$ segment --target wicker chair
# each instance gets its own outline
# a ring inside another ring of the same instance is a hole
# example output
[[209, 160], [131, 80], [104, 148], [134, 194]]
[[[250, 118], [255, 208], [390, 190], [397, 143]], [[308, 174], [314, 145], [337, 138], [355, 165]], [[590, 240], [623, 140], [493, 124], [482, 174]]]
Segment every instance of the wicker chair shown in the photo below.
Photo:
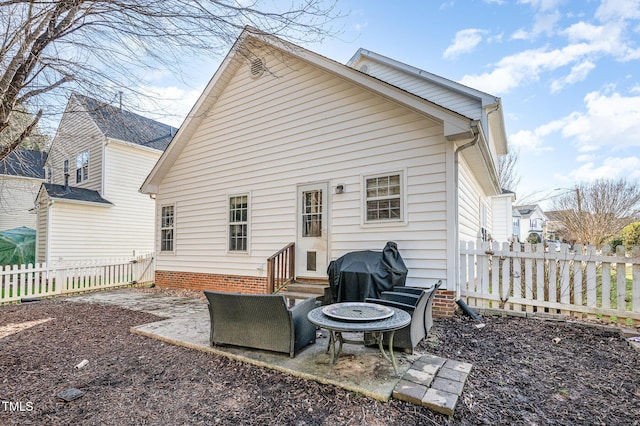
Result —
[[[439, 281], [433, 286], [426, 289], [420, 289], [419, 292], [413, 291], [389, 291], [381, 292], [381, 299], [367, 298], [366, 301], [392, 307], [403, 309], [411, 315], [411, 323], [407, 326], [395, 332], [393, 346], [412, 353], [417, 344], [428, 335], [430, 329], [433, 323], [432, 316], [432, 302], [436, 292], [443, 282]], [[388, 335], [386, 332], [384, 338], [384, 343], [388, 344]], [[365, 340], [370, 339], [370, 336], [366, 335]]]
[[289, 309], [283, 295], [273, 295], [226, 293], [205, 290], [204, 293], [208, 299], [211, 324], [210, 342], [212, 346], [217, 345], [232, 345], [287, 353], [293, 358], [298, 351], [308, 344], [315, 343], [316, 337], [316, 328], [307, 319], [307, 313], [317, 306], [316, 298], [310, 298], [295, 305]]

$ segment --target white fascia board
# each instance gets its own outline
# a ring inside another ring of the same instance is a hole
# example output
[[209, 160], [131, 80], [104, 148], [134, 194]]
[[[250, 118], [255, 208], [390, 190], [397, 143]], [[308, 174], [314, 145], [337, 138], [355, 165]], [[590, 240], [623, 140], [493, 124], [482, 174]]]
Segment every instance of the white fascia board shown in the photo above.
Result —
[[500, 102], [500, 98], [462, 84], [438, 75], [429, 72], [395, 60], [368, 50], [360, 48], [352, 58], [346, 63], [349, 67], [361, 57], [366, 57], [370, 59], [384, 64], [395, 69], [424, 78], [432, 82], [446, 87], [451, 90], [464, 95], [480, 100], [483, 108], [494, 106]]
[[64, 203], [84, 205], [99, 206], [99, 207], [110, 208], [114, 206], [114, 204], [109, 202], [107, 203], [102, 203], [94, 202], [79, 200], [72, 200], [63, 198], [53, 197], [49, 197], [51, 202], [53, 203], [57, 202], [58, 203]]
[[157, 154], [161, 154], [162, 152], [161, 150], [145, 146], [131, 142], [126, 141], [118, 139], [107, 137], [104, 144], [106, 146], [112, 143], [123, 145], [129, 147], [143, 150], [148, 152]]

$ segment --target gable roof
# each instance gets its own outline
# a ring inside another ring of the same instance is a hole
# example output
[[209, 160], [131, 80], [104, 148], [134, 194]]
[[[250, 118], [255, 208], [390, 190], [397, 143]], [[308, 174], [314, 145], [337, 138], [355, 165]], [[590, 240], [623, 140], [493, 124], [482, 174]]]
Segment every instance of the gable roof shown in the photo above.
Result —
[[[474, 120], [481, 120], [486, 127], [485, 132], [491, 133], [498, 154], [507, 154], [507, 140], [504, 122], [502, 114], [492, 113], [502, 108], [501, 98], [495, 96], [432, 73], [401, 62], [366, 49], [360, 48], [352, 58], [347, 62], [347, 66], [355, 67], [364, 60], [368, 60], [382, 64], [387, 68], [393, 69], [413, 78], [409, 79], [403, 78], [394, 84], [401, 86], [407, 86], [412, 81], [421, 81], [428, 84], [432, 87], [438, 87], [445, 90], [447, 94], [447, 100], [435, 101], [443, 106], [451, 109]], [[451, 97], [452, 92], [477, 102], [479, 107], [483, 111], [482, 115], [474, 114], [461, 110], [456, 99]], [[429, 100], [423, 95], [424, 100]]]
[[40, 151], [24, 149], [17, 149], [12, 152], [0, 162], [0, 175], [6, 175], [30, 178], [39, 179], [44, 179], [45, 177], [44, 164], [48, 153]]
[[525, 205], [515, 206], [513, 211], [517, 210], [524, 219], [529, 218], [537, 209], [541, 215], [545, 216], [545, 214], [542, 210], [538, 204], [533, 204], [529, 205]]
[[74, 187], [70, 186], [66, 187], [63, 185], [44, 183], [42, 186], [51, 199], [85, 203], [97, 204], [107, 206], [112, 206], [113, 204], [100, 196], [100, 194], [96, 191], [83, 188]]
[[[139, 190], [144, 193], [156, 193], [160, 182], [179, 156], [182, 150], [207, 115], [207, 111], [213, 106], [229, 81], [241, 65], [245, 63], [248, 55], [245, 49], [249, 49], [253, 46], [265, 46], [273, 53], [288, 55], [318, 68], [327, 73], [343, 79], [392, 101], [443, 125], [445, 138], [451, 141], [469, 139], [478, 136], [483, 147], [486, 143], [485, 137], [479, 122], [414, 94], [352, 68], [273, 36], [261, 32], [251, 27], [246, 27], [217, 70], [178, 131], [172, 142], [164, 152]], [[495, 179], [494, 186], [498, 185]]]
[[128, 111], [112, 105], [78, 94], [74, 94], [75, 99], [79, 102], [84, 111], [87, 112], [103, 134], [108, 138], [115, 139], [163, 151], [167, 148], [173, 137], [176, 133], [177, 129], [173, 127]]

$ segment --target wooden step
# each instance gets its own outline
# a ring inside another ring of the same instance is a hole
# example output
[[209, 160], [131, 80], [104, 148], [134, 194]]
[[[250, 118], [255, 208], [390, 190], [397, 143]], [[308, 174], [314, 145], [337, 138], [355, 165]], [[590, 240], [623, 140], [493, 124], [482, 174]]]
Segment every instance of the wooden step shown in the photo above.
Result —
[[284, 295], [290, 302], [293, 306], [296, 300], [305, 300], [310, 297], [314, 297], [323, 303], [330, 293], [328, 283], [326, 279], [322, 280], [311, 280], [305, 279], [303, 280], [297, 280], [290, 284], [283, 291], [279, 292]]
[[329, 287], [327, 282], [321, 283], [315, 283], [295, 281], [287, 286], [286, 291], [289, 292], [305, 293], [318, 294], [324, 294], [324, 288]]

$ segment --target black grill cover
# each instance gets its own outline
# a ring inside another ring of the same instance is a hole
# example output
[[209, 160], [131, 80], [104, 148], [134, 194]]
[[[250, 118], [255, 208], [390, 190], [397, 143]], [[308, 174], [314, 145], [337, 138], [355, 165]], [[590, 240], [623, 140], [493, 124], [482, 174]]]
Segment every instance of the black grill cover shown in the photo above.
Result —
[[361, 251], [348, 253], [330, 263], [328, 268], [329, 282], [333, 300], [339, 302], [364, 302], [367, 297], [379, 298], [382, 291], [391, 290], [393, 286], [404, 286], [406, 281], [407, 269], [398, 251], [396, 242], [388, 242], [382, 252], [372, 251]]

